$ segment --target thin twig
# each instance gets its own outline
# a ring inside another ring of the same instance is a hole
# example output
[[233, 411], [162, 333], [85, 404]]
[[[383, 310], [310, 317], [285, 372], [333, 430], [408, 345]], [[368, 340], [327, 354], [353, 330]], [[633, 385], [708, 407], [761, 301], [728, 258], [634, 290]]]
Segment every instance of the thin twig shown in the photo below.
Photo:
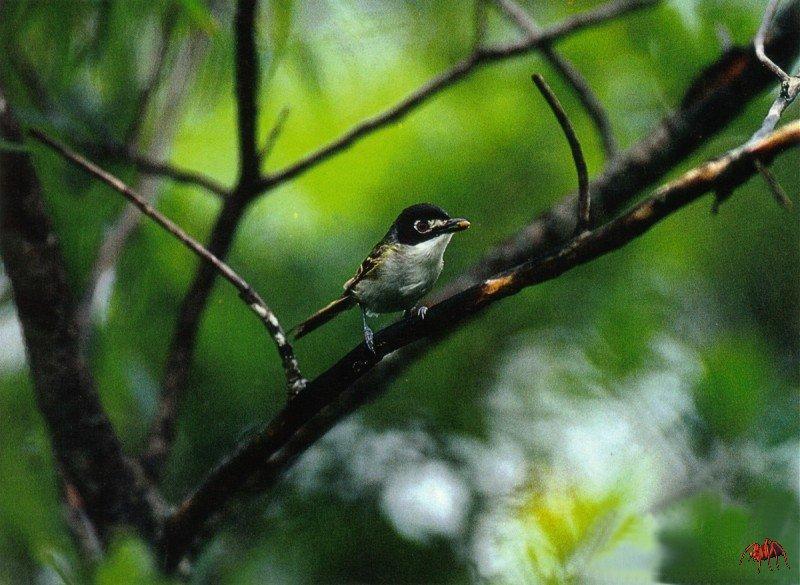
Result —
[[541, 75], [537, 73], [532, 76], [533, 81], [544, 97], [558, 121], [568, 141], [578, 176], [578, 221], [575, 233], [579, 234], [591, 228], [591, 205], [587, 165], [584, 158], [579, 140], [569, 119], [563, 107], [554, 93]]
[[105, 145], [87, 144], [86, 149], [105, 159], [127, 163], [131, 165], [143, 174], [167, 178], [175, 182], [199, 187], [223, 198], [230, 196], [230, 189], [203, 173], [177, 167], [169, 163], [157, 160], [143, 154], [135, 152], [120, 145], [109, 144]]
[[263, 165], [268, 159], [273, 150], [275, 145], [283, 130], [291, 110], [288, 106], [284, 106], [280, 111], [263, 145], [259, 154], [261, 164]]
[[176, 224], [162, 214], [122, 181], [38, 130], [33, 129], [29, 132], [35, 139], [51, 148], [66, 159], [116, 190], [196, 255], [209, 264], [224, 278], [239, 290], [241, 297], [264, 324], [273, 340], [283, 363], [288, 388], [292, 394], [296, 393], [305, 386], [306, 381], [302, 376], [291, 345], [288, 341], [282, 327], [274, 314], [254, 289], [236, 272], [189, 235]]
[[783, 83], [788, 82], [790, 76], [767, 56], [764, 48], [765, 38], [775, 14], [780, 0], [769, 0], [760, 25], [754, 40], [755, 51], [760, 61], [776, 75]]
[[800, 76], [787, 74], [783, 69], [767, 56], [765, 48], [765, 39], [771, 23], [775, 15], [780, 0], [770, 0], [768, 4], [754, 41], [755, 52], [759, 60], [773, 73], [777, 76], [781, 83], [780, 90], [761, 126], [753, 135], [750, 140], [751, 144], [756, 142], [774, 130], [783, 112], [795, 99], [800, 92]]
[[[572, 63], [555, 50], [551, 45], [546, 45], [541, 48], [542, 54], [545, 58], [563, 79], [573, 87], [579, 100], [594, 124], [600, 137], [605, 155], [608, 160], [614, 159], [618, 151], [617, 143], [607, 113], [587, 81]], [[541, 29], [529, 15], [513, 0], [494, 0], [500, 9], [514, 21], [520, 29], [530, 37], [539, 34]]]
[[[524, 263], [488, 279], [429, 308], [425, 321], [400, 321], [378, 333], [375, 338], [375, 354], [362, 342], [331, 368], [316, 378], [266, 426], [217, 466], [199, 488], [192, 493], [166, 521], [164, 543], [167, 566], [174, 567], [205, 528], [206, 522], [244, 491], [259, 491], [272, 484], [299, 452], [293, 445], [306, 449], [330, 424], [315, 426], [315, 417], [337, 403], [347, 392], [351, 385], [370, 370], [385, 356], [407, 345], [428, 337], [440, 337], [454, 331], [487, 306], [529, 287], [555, 278], [572, 269], [620, 248], [642, 235], [659, 222], [706, 194], [721, 188], [732, 189], [746, 182], [756, 171], [754, 160], [770, 161], [779, 154], [800, 144], [800, 120], [787, 125], [756, 144], [736, 150], [692, 170], [659, 189], [652, 196], [623, 215], [547, 256]], [[367, 394], [347, 397], [360, 405], [373, 396]]]
[[604, 23], [631, 12], [655, 5], [661, 0], [617, 0], [576, 15], [519, 41], [504, 45], [480, 48], [458, 62], [448, 70], [430, 80], [390, 108], [356, 125], [336, 139], [281, 170], [261, 178], [258, 188], [262, 191], [297, 177], [344, 150], [359, 140], [397, 121], [431, 98], [464, 78], [480, 66], [518, 56], [551, 44], [557, 40], [586, 28]]
[[[208, 44], [207, 39], [200, 34], [192, 33], [186, 42], [182, 43], [178, 51], [175, 66], [165, 90], [165, 98], [152, 106], [148, 103], [153, 94], [155, 82], [152, 78], [142, 92], [139, 115], [143, 116], [145, 112], [154, 113], [154, 118], [161, 121], [146, 138], [142, 133], [143, 122], [134, 124], [128, 134], [133, 142], [128, 143], [130, 151], [145, 147], [154, 157], [161, 157], [168, 151], [176, 130], [185, 95], [193, 78], [196, 65], [202, 57]], [[88, 347], [92, 334], [98, 284], [104, 276], [112, 274], [130, 236], [140, 224], [141, 214], [134, 204], [127, 203], [106, 234], [99, 248], [77, 310], [78, 321], [84, 346]], [[153, 202], [160, 186], [160, 176], [143, 173], [144, 177], [138, 179], [137, 190], [146, 200]], [[153, 75], [160, 79], [164, 72], [161, 65]], [[164, 58], [166, 40], [161, 49], [162, 62]]]
[[[239, 152], [239, 178], [224, 202], [211, 234], [207, 249], [220, 259], [225, 257], [232, 243], [237, 227], [249, 204], [257, 194], [257, 183], [260, 176], [260, 158], [256, 140], [258, 124], [258, 93], [260, 70], [255, 39], [256, 0], [238, 0], [233, 24], [235, 41], [235, 80], [234, 89], [237, 113]], [[201, 264], [182, 302], [166, 359], [161, 392], [155, 416], [148, 433], [148, 446], [141, 460], [152, 477], [158, 477], [174, 440], [179, 409], [184, 397], [200, 320], [217, 274], [210, 264]]]
[[792, 201], [785, 192], [772, 171], [760, 161], [756, 160], [754, 163], [757, 169], [761, 174], [771, 191], [777, 203], [783, 207], [784, 209], [791, 210], [793, 206]]

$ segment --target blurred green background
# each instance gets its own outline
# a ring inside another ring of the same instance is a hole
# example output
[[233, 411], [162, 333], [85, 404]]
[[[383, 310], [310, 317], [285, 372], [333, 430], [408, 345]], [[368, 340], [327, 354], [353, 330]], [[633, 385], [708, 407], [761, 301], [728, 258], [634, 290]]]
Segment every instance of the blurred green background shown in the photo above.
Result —
[[[798, 338], [798, 215], [778, 208], [762, 181], [753, 179], [712, 217], [708, 199], [682, 211], [620, 251], [493, 306], [408, 369], [388, 393], [346, 420], [307, 453], [277, 489], [242, 510], [199, 557], [193, 580], [199, 583], [431, 582], [751, 582], [756, 566], [737, 564], [744, 546], [768, 537], [782, 542], [794, 566], [790, 571], [762, 572], [759, 581], [797, 582], [799, 509]], [[442, 283], [469, 266], [486, 250], [575, 188], [574, 170], [563, 136], [528, 76], [543, 71], [575, 121], [593, 174], [604, 164], [596, 133], [573, 95], [540, 57], [532, 54], [483, 69], [397, 123], [257, 201], [249, 211], [234, 243], [229, 263], [260, 291], [288, 327], [334, 297], [402, 207], [427, 200], [474, 222], [448, 249]], [[74, 146], [124, 138], [138, 124], [140, 149], [155, 148], [172, 162], [232, 183], [237, 170], [230, 1], [8, 0], [0, 3], [0, 80], [20, 119], [45, 128]], [[258, 22], [263, 140], [284, 106], [292, 110], [266, 168], [279, 169], [391, 103], [466, 54], [473, 43], [473, 3], [462, 1], [263, 0]], [[63, 521], [48, 437], [36, 410], [14, 310], [1, 277], [0, 349], [0, 583], [160, 583], [146, 545], [122, 534], [97, 566], [83, 561]], [[623, 147], [644, 135], [678, 102], [694, 75], [722, 51], [723, 36], [745, 44], [758, 27], [765, 3], [753, 0], [677, 0], [572, 37], [557, 45], [585, 75], [605, 106]], [[116, 268], [100, 281], [90, 356], [104, 404], [130, 453], [142, 449], [177, 309], [197, 265], [195, 257], [147, 221], [131, 237]], [[242, 435], [276, 411], [285, 399], [279, 362], [265, 331], [226, 283], [217, 283], [205, 315], [164, 493], [175, 503]], [[32, 148], [78, 298], [85, 289], [100, 242], [124, 206], [121, 197], [38, 147]], [[221, 202], [203, 190], [163, 181], [149, 185], [128, 166], [104, 161], [105, 166], [136, 186], [155, 189], [159, 208], [200, 240], [207, 238]], [[305, 374], [318, 374], [360, 340], [359, 316], [353, 311], [297, 344]], [[763, 95], [683, 168], [746, 141], [767, 110], [773, 95]], [[540, 24], [552, 23], [599, 3], [587, 0], [524, 3]], [[796, 204], [800, 181], [798, 152], [780, 157], [773, 169]], [[168, 31], [162, 82], [144, 113], [137, 103]], [[511, 40], [518, 32], [494, 10], [488, 10], [488, 40]]]

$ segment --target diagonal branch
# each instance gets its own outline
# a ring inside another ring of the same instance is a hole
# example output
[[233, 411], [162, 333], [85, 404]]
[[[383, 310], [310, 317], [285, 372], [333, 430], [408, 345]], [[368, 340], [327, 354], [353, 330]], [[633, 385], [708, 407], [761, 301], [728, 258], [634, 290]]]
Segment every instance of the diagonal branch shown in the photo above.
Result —
[[[636, 10], [654, 5], [660, 0], [615, 0], [592, 10], [578, 14], [521, 41], [497, 47], [476, 47], [470, 55], [458, 62], [448, 71], [430, 80], [410, 95], [382, 113], [363, 121], [332, 142], [283, 169], [250, 183], [241, 179], [250, 175], [241, 175], [239, 184], [225, 201], [212, 233], [208, 249], [219, 258], [225, 257], [249, 202], [260, 193], [295, 178], [348, 148], [361, 139], [401, 119], [432, 98], [473, 72], [481, 65], [500, 61], [532, 51], [588, 27], [604, 23]], [[198, 272], [182, 303], [164, 370], [162, 394], [149, 435], [147, 452], [144, 457], [146, 467], [154, 476], [158, 474], [174, 438], [179, 405], [185, 393], [189, 370], [200, 320], [213, 285], [216, 273], [208, 264], [199, 266]], [[249, 134], [251, 97], [255, 86], [247, 77], [256, 71], [257, 62], [243, 53], [254, 50], [253, 27], [244, 22], [254, 14], [254, 0], [240, 1], [237, 11], [237, 68], [237, 102], [240, 106], [240, 124], [246, 123]], [[239, 134], [243, 154], [250, 143]]]
[[[237, 107], [239, 151], [239, 177], [236, 185], [225, 198], [221, 212], [213, 228], [208, 247], [209, 252], [221, 259], [225, 258], [232, 243], [237, 228], [249, 204], [257, 193], [256, 187], [260, 174], [260, 155], [257, 143], [258, 117], [258, 89], [260, 76], [255, 37], [255, 18], [257, 10], [257, 0], [238, 0], [234, 22], [235, 52], [235, 95]], [[154, 479], [159, 476], [174, 439], [179, 409], [186, 392], [187, 382], [201, 317], [207, 303], [217, 272], [209, 263], [202, 263], [181, 304], [177, 321], [165, 364], [162, 387], [155, 415], [148, 434], [148, 446], [143, 458], [145, 467]]]
[[[733, 47], [698, 75], [678, 107], [648, 135], [609, 165], [603, 173], [591, 183], [595, 218], [603, 218], [615, 213], [634, 198], [639, 192], [658, 180], [736, 117], [752, 99], [772, 84], [774, 78], [763, 69], [753, 50]], [[521, 231], [485, 255], [472, 269], [453, 281], [435, 298], [440, 300], [483, 281], [491, 275], [545, 254], [565, 242], [576, 229], [576, 200], [574, 196], [565, 199]], [[430, 337], [394, 353], [366, 376], [341, 394], [338, 404], [333, 402], [303, 427], [303, 432], [296, 432], [270, 460], [265, 464], [262, 481], [267, 482], [287, 466], [327, 429], [370, 397], [378, 394], [409, 364], [426, 351], [436, 337]], [[168, 546], [168, 553], [179, 557], [208, 527], [207, 519], [221, 509], [231, 495], [226, 490], [231, 489], [215, 471], [203, 487], [185, 501], [183, 508], [171, 523], [174, 544]], [[767, 37], [768, 49], [782, 64], [795, 60], [800, 44], [800, 1], [792, 0], [787, 9], [780, 13]], [[229, 476], [248, 473], [248, 454], [261, 453], [263, 434], [240, 447], [223, 466]], [[289, 405], [288, 409], [300, 409], [298, 402]], [[276, 419], [279, 426], [293, 421]], [[309, 389], [318, 387], [316, 381], [309, 384]]]
[[[555, 50], [549, 43], [541, 48], [542, 54], [545, 58], [563, 79], [573, 87], [579, 100], [598, 131], [607, 160], [613, 159], [617, 155], [618, 146], [607, 113], [587, 81], [572, 63]], [[498, 7], [516, 23], [519, 28], [529, 36], [533, 36], [539, 33], [540, 29], [530, 16], [513, 0], [495, 0]]]
[[378, 333], [375, 338], [375, 354], [362, 342], [336, 364], [315, 379], [260, 432], [243, 444], [214, 470], [199, 488], [184, 501], [166, 523], [164, 545], [168, 567], [174, 567], [205, 529], [207, 522], [226, 507], [235, 496], [267, 488], [302, 450], [313, 442], [337, 416], [320, 426], [314, 422], [315, 417], [329, 409], [336, 409], [340, 400], [350, 401], [353, 408], [373, 397], [369, 392], [358, 395], [348, 394], [348, 388], [387, 355], [421, 339], [444, 336], [454, 331], [489, 305], [532, 286], [558, 277], [566, 272], [620, 248], [642, 235], [659, 222], [707, 193], [736, 189], [757, 172], [756, 161], [770, 161], [779, 154], [800, 144], [800, 121], [795, 121], [757, 143], [730, 151], [721, 157], [692, 170], [657, 190], [654, 195], [618, 218], [591, 232], [586, 232], [551, 254], [521, 264], [481, 282], [430, 307], [423, 321], [402, 320]]
[[769, 0], [760, 25], [754, 40], [756, 54], [761, 62], [769, 69], [784, 83], [788, 81], [790, 77], [784, 70], [767, 56], [764, 46], [765, 38], [777, 10], [780, 0]]
[[661, 0], [617, 0], [588, 11], [580, 13], [557, 24], [528, 35], [520, 41], [495, 47], [476, 47], [471, 54], [455, 64], [451, 69], [433, 78], [399, 102], [381, 113], [358, 124], [333, 141], [274, 174], [263, 177], [259, 184], [259, 189], [264, 190], [295, 178], [351, 146], [356, 142], [378, 130], [398, 121], [434, 96], [463, 79], [481, 66], [515, 57], [550, 45], [557, 40], [591, 26], [596, 26], [615, 19], [625, 14], [657, 4]]
[[285, 105], [280, 111], [260, 151], [259, 155], [261, 163], [265, 162], [269, 157], [273, 150], [275, 145], [283, 131], [286, 122], [290, 113], [290, 108]]
[[302, 376], [292, 348], [278, 320], [257, 292], [236, 272], [190, 236], [176, 224], [159, 212], [136, 192], [120, 180], [38, 130], [31, 130], [32, 136], [55, 151], [64, 158], [116, 190], [201, 259], [212, 266], [219, 274], [239, 290], [241, 298], [263, 323], [274, 342], [282, 361], [289, 390], [293, 395], [304, 387], [306, 382]]
[[[592, 215], [595, 222], [612, 216], [635, 199], [644, 190], [663, 178], [667, 173], [733, 120], [760, 92], [773, 86], [775, 77], [762, 66], [753, 48], [732, 47], [717, 60], [698, 74], [681, 101], [679, 106], [646, 136], [606, 166], [605, 170], [589, 184], [592, 197]], [[497, 273], [563, 245], [576, 231], [577, 194], [565, 198], [517, 233], [488, 252], [467, 271], [443, 287], [428, 303], [446, 298]], [[789, 64], [796, 58], [800, 49], [800, 0], [791, 0], [783, 11], [777, 15], [766, 37], [767, 48], [780, 64]], [[386, 387], [412, 363], [427, 352], [432, 340], [425, 340], [395, 353], [357, 385], [376, 393]]]
[[[139, 119], [130, 126], [126, 147], [120, 146], [123, 151], [127, 149], [132, 152], [143, 147], [157, 158], [167, 151], [177, 129], [177, 121], [197, 64], [205, 53], [208, 43], [202, 35], [192, 31], [185, 41], [181, 41], [165, 91], [165, 97], [152, 105], [154, 92], [165, 72], [163, 63], [166, 59], [168, 39], [163, 39], [158, 53], [159, 60], [148, 82], [140, 92], [140, 100], [137, 107]], [[100, 280], [113, 272], [129, 238], [139, 225], [142, 216], [134, 204], [128, 203], [107, 231], [97, 253], [78, 308], [78, 321], [85, 347], [90, 342], [93, 329], [98, 287]], [[138, 180], [137, 190], [148, 201], [153, 201], [160, 185], [157, 175], [146, 174]], [[159, 122], [148, 137], [144, 137], [142, 116], [149, 111]], [[168, 35], [174, 24], [167, 23], [165, 35]]]
[[177, 167], [169, 163], [157, 160], [119, 144], [85, 144], [85, 149], [90, 153], [102, 159], [112, 162], [121, 162], [129, 164], [142, 174], [167, 178], [175, 182], [199, 187], [222, 198], [230, 196], [230, 190], [219, 182], [203, 173]]
[[[77, 491], [85, 505], [85, 510], [102, 542], [116, 526], [134, 526], [145, 537], [154, 538], [159, 528], [162, 513], [158, 495], [145, 480], [141, 469], [125, 456], [120, 442], [102, 406], [80, 345], [74, 304], [58, 239], [45, 210], [42, 191], [29, 154], [23, 150], [1, 150], [0, 155], [0, 248], [5, 269], [12, 286], [14, 301], [23, 330], [37, 404], [47, 426], [55, 456], [67, 482]], [[0, 90], [0, 139], [22, 145], [22, 132]]]

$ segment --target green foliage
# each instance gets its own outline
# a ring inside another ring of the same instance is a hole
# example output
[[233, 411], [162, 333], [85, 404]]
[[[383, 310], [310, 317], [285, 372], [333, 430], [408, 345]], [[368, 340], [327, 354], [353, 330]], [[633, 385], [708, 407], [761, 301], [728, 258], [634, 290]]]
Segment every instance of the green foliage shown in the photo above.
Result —
[[165, 585], [170, 582], [159, 574], [152, 556], [151, 552], [146, 544], [134, 538], [120, 538], [112, 543], [105, 558], [95, 570], [94, 579], [95, 585]]
[[699, 413], [711, 427], [711, 432], [724, 441], [733, 442], [742, 438], [755, 424], [771, 401], [770, 397], [775, 395], [774, 384], [767, 360], [759, 354], [759, 347], [754, 343], [740, 339], [722, 339], [709, 348], [705, 361], [705, 375], [696, 390], [696, 402]]
[[[247, 508], [197, 560], [196, 582], [463, 582], [482, 576], [473, 550], [485, 511], [494, 510], [519, 530], [508, 543], [520, 575], [534, 582], [564, 582], [626, 566], [630, 549], [653, 561], [634, 577], [669, 582], [742, 581], [755, 567], [738, 567], [738, 554], [752, 540], [776, 538], [798, 559], [797, 459], [800, 334], [800, 222], [776, 207], [763, 183], [754, 178], [711, 217], [707, 200], [683, 211], [624, 249], [495, 305], [405, 370], [382, 398], [364, 409], [352, 431], [370, 445], [392, 445], [381, 476], [337, 434], [300, 462], [306, 472]], [[573, 119], [593, 175], [605, 164], [594, 129], [572, 92], [539, 56], [529, 55], [484, 68], [404, 118], [255, 202], [240, 227], [228, 261], [256, 287], [288, 328], [331, 299], [403, 206], [432, 201], [474, 222], [448, 249], [442, 281], [448, 280], [575, 187], [574, 169], [556, 123], [530, 84], [530, 73], [542, 70]], [[161, 39], [171, 29], [164, 87], [186, 79], [177, 66], [177, 49], [192, 37], [204, 45], [167, 159], [231, 185], [237, 175], [236, 110], [233, 95], [233, 3], [193, 0], [68, 2], [0, 1], [0, 82], [23, 122], [44, 127], [73, 145], [125, 137], [138, 114], [139, 97]], [[266, 167], [280, 169], [398, 100], [469, 52], [473, 41], [473, 4], [454, 0], [365, 3], [261, 1], [257, 44], [262, 67], [259, 136], [263, 141], [283, 106], [292, 111]], [[57, 474], [25, 367], [9, 358], [20, 343], [6, 304], [0, 313], [0, 582], [161, 582], [145, 544], [128, 537], [115, 540], [103, 562], [95, 567], [81, 559], [62, 519]], [[719, 54], [718, 23], [739, 43], [747, 42], [757, 28], [763, 3], [722, 0], [714, 2], [670, 2], [559, 42], [558, 49], [582, 71], [601, 100], [623, 146], [643, 137], [679, 100], [695, 73]], [[106, 316], [99, 319], [89, 352], [101, 398], [129, 453], [140, 449], [156, 404], [163, 364], [180, 303], [198, 261], [161, 230], [147, 222], [132, 235], [116, 268]], [[165, 495], [174, 503], [254, 425], [270, 417], [284, 403], [283, 372], [263, 328], [224, 281], [217, 283], [202, 320], [175, 452], [166, 472]], [[104, 235], [124, 205], [118, 195], [31, 143], [34, 159], [67, 263], [75, 298], [80, 298]], [[402, 469], [420, 470], [430, 460], [447, 463], [469, 492], [462, 532], [416, 539], [403, 534], [385, 505], [393, 480]], [[164, 181], [158, 191], [158, 207], [198, 239], [207, 240], [221, 204], [213, 194]], [[346, 314], [296, 345], [305, 374], [316, 376], [360, 340], [359, 315]], [[508, 421], [520, 422], [505, 448], [517, 454], [527, 482], [501, 493], [480, 486], [504, 474], [481, 471], [455, 444], [489, 452]], [[566, 471], [585, 471], [598, 462], [618, 483], [594, 490], [577, 479], [547, 483], [553, 439], [533, 432], [546, 422], [572, 439], [561, 450], [593, 449]], [[635, 436], [647, 474], [667, 468], [676, 488], [634, 482], [611, 450], [611, 438], [632, 426], [650, 432]], [[745, 141], [770, 106], [765, 95], [683, 167]], [[525, 3], [541, 25], [600, 3], [584, 1]], [[773, 169], [790, 196], [800, 192], [799, 153], [779, 158]], [[617, 408], [587, 435], [570, 435], [583, 415], [611, 403]], [[492, 9], [488, 39], [500, 42], [518, 33]], [[24, 76], [27, 62], [49, 93], [44, 104]], [[104, 166], [134, 185], [139, 179], [132, 168], [104, 162]], [[508, 385], [516, 392], [508, 412], [491, 410]], [[164, 121], [144, 116], [144, 142]], [[660, 428], [669, 398], [681, 404]]]

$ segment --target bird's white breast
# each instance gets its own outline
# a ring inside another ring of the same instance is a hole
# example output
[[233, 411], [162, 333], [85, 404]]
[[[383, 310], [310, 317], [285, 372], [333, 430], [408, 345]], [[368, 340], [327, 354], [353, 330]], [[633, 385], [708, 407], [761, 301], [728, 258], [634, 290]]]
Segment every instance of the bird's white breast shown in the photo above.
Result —
[[443, 268], [443, 254], [453, 234], [445, 234], [415, 245], [397, 244], [395, 250], [378, 269], [378, 273], [374, 279], [366, 279], [356, 285], [354, 292], [358, 300], [369, 312], [391, 312], [409, 309], [433, 287]]

